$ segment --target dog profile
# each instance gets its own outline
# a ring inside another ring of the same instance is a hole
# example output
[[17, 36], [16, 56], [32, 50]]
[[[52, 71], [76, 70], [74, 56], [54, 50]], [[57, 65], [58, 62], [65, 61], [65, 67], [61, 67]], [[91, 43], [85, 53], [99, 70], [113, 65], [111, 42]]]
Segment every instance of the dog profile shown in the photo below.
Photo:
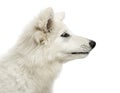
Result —
[[44, 10], [26, 27], [26, 28], [24, 32], [21, 35], [21, 36], [15, 45], [5, 56], [0, 59], [0, 93], [51, 93], [52, 91], [52, 85], [55, 79], [61, 70], [62, 65], [66, 62], [71, 60], [83, 58], [87, 56], [91, 50], [95, 47], [96, 43], [94, 41], [90, 40], [89, 39], [74, 35], [67, 27], [62, 21], [63, 20], [65, 15], [63, 12], [59, 13], [54, 13], [53, 9], [52, 8], [48, 8]]

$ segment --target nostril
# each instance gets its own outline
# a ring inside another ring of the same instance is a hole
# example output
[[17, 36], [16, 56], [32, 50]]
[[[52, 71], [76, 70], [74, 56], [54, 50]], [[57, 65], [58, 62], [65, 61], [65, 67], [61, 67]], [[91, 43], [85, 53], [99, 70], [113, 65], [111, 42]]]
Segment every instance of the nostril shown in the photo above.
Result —
[[94, 41], [90, 41], [89, 44], [92, 49], [96, 46], [96, 42]]

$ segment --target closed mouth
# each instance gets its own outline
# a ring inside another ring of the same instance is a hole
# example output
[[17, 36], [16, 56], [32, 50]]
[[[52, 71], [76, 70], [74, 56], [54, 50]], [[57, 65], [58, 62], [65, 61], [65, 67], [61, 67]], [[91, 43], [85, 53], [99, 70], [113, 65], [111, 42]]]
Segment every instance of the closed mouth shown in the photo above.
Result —
[[89, 54], [89, 52], [71, 52], [71, 54]]

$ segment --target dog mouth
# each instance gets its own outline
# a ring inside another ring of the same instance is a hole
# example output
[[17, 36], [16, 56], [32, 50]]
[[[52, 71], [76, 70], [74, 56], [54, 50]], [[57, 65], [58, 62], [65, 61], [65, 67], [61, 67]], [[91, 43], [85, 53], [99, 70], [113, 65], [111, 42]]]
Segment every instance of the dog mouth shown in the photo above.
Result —
[[89, 54], [89, 52], [72, 52], [69, 54]]

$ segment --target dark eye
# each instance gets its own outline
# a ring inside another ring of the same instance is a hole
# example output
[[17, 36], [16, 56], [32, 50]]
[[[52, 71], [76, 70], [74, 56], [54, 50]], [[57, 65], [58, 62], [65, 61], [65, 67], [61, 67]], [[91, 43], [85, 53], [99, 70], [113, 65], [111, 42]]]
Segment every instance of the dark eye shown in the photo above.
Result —
[[60, 36], [63, 37], [68, 37], [71, 36], [67, 33], [64, 33]]

